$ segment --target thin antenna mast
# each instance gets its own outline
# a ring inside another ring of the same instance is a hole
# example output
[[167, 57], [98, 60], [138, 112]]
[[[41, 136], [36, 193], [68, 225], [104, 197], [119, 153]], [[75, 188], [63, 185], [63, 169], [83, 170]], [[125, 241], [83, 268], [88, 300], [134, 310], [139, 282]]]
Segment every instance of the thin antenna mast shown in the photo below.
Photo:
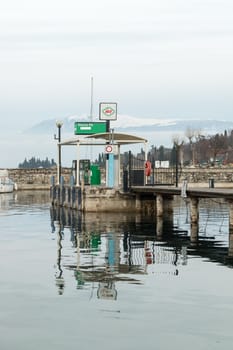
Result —
[[91, 101], [90, 116], [90, 120], [93, 121], [93, 77], [91, 77]]
[[[90, 117], [89, 117], [91, 122], [93, 122], [93, 77], [91, 77], [91, 104], [90, 113]], [[93, 148], [91, 144], [90, 149], [90, 153], [91, 163], [93, 160]]]

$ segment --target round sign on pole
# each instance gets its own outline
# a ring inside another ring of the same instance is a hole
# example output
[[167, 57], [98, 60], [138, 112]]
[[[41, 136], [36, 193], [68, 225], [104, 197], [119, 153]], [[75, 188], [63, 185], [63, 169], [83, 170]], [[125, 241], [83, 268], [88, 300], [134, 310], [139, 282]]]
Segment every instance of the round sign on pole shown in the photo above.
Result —
[[108, 103], [104, 102], [101, 102], [99, 105], [99, 119], [102, 120], [116, 120], [117, 118], [117, 103], [112, 102]]
[[105, 152], [108, 153], [112, 153], [113, 151], [113, 147], [111, 145], [107, 145], [105, 148]]

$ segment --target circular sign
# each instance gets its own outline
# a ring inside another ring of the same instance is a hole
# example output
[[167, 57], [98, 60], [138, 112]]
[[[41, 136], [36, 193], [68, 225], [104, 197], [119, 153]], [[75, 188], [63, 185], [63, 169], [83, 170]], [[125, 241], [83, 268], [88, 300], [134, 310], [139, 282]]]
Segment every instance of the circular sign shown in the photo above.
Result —
[[115, 112], [115, 110], [114, 109], [110, 107], [107, 107], [103, 109], [103, 114], [106, 116], [112, 116]]
[[102, 120], [116, 120], [117, 118], [117, 103], [111, 102], [109, 103], [105, 102], [101, 102], [99, 105], [99, 119]]
[[107, 145], [105, 148], [106, 153], [112, 153], [113, 149], [111, 145]]

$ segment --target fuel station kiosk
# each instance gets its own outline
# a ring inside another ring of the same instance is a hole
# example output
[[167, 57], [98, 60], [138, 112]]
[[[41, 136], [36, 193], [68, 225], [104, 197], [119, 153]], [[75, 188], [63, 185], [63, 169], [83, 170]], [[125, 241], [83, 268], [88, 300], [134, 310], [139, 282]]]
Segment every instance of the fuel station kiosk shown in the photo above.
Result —
[[76, 146], [77, 152], [77, 158], [72, 165], [73, 176], [75, 180], [75, 185], [79, 187], [82, 183], [85, 185], [100, 185], [101, 181], [100, 170], [98, 166], [94, 164], [92, 165], [89, 159], [80, 159], [80, 147], [85, 146], [95, 147], [96, 146], [103, 146], [106, 157], [106, 173], [105, 186], [112, 188], [119, 188], [121, 184], [120, 173], [120, 146], [141, 143], [144, 145], [145, 156], [147, 153], [147, 140], [143, 138], [132, 135], [114, 132], [114, 129], [110, 129], [110, 120], [116, 120], [117, 116], [117, 103], [99, 103], [99, 122], [75, 122], [74, 127], [74, 131], [75, 137], [71, 139], [60, 142], [58, 146], [62, 147], [67, 145]]

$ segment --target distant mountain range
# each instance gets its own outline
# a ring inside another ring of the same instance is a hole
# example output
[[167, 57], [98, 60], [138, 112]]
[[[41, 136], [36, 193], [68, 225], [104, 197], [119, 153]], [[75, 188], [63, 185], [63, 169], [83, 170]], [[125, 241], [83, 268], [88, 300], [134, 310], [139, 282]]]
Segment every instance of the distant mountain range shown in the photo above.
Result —
[[[124, 133], [137, 133], [140, 137], [140, 133], [157, 132], [181, 133], [185, 134], [185, 131], [189, 128], [195, 130], [199, 130], [204, 135], [211, 135], [233, 129], [233, 122], [230, 121], [210, 120], [201, 119], [203, 120], [177, 119], [168, 119], [164, 120], [160, 119], [144, 118], [137, 118], [129, 116], [120, 115], [117, 121], [111, 121], [111, 127], [116, 131]], [[56, 119], [50, 119], [42, 121], [31, 128], [25, 131], [25, 133], [41, 134], [52, 134], [56, 133]], [[91, 122], [91, 120], [87, 118], [80, 118], [74, 116], [63, 119], [62, 133], [74, 135], [74, 121], [80, 121]], [[99, 122], [96, 118], [93, 122]]]
[[[233, 122], [220, 120], [210, 120], [204, 119], [200, 120], [178, 119], [138, 118], [126, 115], [118, 115], [118, 120], [111, 123], [111, 127], [115, 132], [119, 132], [136, 135], [147, 139], [149, 143], [149, 148], [151, 145], [158, 147], [162, 145], [166, 147], [172, 147], [174, 138], [178, 136], [180, 139], [188, 141], [184, 134], [188, 128], [195, 130], [205, 136], [212, 135], [218, 133], [222, 133], [226, 130], [233, 130]], [[48, 159], [56, 158], [57, 154], [56, 142], [53, 137], [57, 132], [56, 119], [48, 119], [34, 125], [29, 129], [18, 133], [14, 143], [9, 135], [3, 135], [1, 142], [8, 151], [1, 154], [1, 167], [15, 167], [26, 158], [29, 159], [34, 156], [41, 159], [50, 158]], [[86, 118], [73, 116], [62, 119], [63, 123], [61, 135], [63, 140], [74, 137], [74, 121], [91, 121]], [[62, 151], [63, 157], [63, 165], [71, 166], [75, 151], [70, 147], [64, 147]], [[103, 152], [105, 148], [96, 147], [91, 150], [83, 147], [81, 150], [83, 159], [90, 157], [96, 160], [99, 152]], [[135, 153], [140, 151], [141, 144], [136, 145], [122, 146], [122, 151], [126, 151], [130, 150]], [[94, 121], [98, 121], [96, 118]], [[11, 155], [9, 158], [9, 152]]]

